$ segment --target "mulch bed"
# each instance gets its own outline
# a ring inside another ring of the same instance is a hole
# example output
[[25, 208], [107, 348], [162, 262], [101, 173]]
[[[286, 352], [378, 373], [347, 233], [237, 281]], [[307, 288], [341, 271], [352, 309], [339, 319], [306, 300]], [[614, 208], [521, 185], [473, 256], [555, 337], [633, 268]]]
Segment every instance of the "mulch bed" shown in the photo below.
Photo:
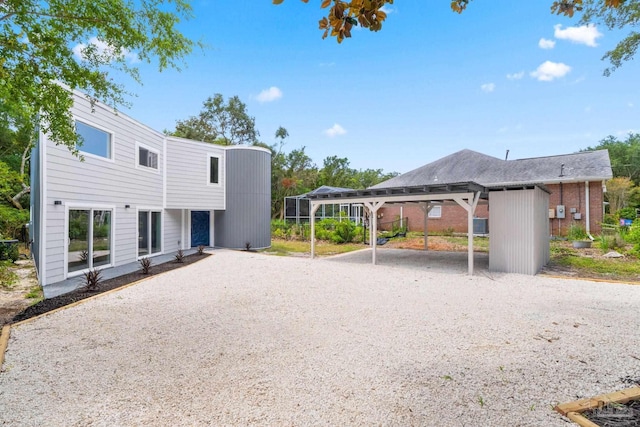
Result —
[[[156, 264], [152, 265], [150, 272], [145, 275], [139, 270], [135, 272], [102, 281], [100, 283], [97, 290], [88, 291], [84, 287], [68, 293], [52, 298], [44, 300], [31, 306], [14, 316], [11, 323], [28, 319], [48, 312], [53, 310], [107, 291], [113, 290], [145, 278], [189, 265], [204, 259], [212, 254], [205, 253], [201, 255], [195, 254], [185, 256], [182, 263], [171, 261], [160, 264]], [[78, 277], [79, 282], [84, 281], [83, 277]]]
[[640, 401], [636, 400], [632, 400], [624, 404], [609, 404], [597, 409], [583, 412], [582, 415], [594, 423], [601, 427], [640, 427]]

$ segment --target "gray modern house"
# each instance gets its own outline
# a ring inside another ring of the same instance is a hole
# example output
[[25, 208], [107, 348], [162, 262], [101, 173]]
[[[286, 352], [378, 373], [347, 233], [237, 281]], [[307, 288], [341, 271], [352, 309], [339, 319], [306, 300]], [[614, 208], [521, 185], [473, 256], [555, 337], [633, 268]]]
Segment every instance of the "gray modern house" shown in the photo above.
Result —
[[249, 146], [223, 146], [167, 136], [101, 104], [92, 105], [82, 93], [74, 93], [74, 106], [71, 111], [78, 133], [83, 139], [79, 157], [74, 155], [64, 146], [58, 146], [42, 133], [32, 154], [31, 181], [32, 186], [31, 221], [32, 250], [40, 283], [44, 288], [95, 268], [102, 269], [135, 262], [144, 257], [151, 257], [201, 245], [229, 248], [262, 248], [270, 246], [270, 202], [271, 152], [264, 148]]

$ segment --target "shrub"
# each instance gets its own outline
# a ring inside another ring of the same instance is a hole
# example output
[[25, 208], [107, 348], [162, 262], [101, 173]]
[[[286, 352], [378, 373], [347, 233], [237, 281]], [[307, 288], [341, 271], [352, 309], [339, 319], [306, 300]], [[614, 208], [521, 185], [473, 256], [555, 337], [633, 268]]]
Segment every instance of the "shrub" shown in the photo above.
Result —
[[152, 264], [152, 263], [151, 259], [145, 257], [139, 260], [141, 267], [142, 274], [149, 274], [151, 270]]
[[100, 270], [94, 269], [84, 273], [85, 283], [85, 289], [88, 291], [97, 291], [102, 281], [101, 273]]
[[331, 238], [336, 243], [348, 243], [352, 241], [355, 235], [355, 225], [350, 221], [342, 221], [337, 224], [334, 232]]
[[617, 217], [619, 218], [635, 220], [636, 218], [636, 209], [632, 207], [628, 207], [620, 209], [616, 213]]
[[9, 260], [13, 263], [19, 259], [19, 249], [17, 243], [9, 244], [2, 243], [0, 246], [0, 260]]
[[583, 226], [582, 226], [578, 224], [572, 224], [569, 228], [567, 234], [567, 239], [575, 241], [580, 240], [584, 240], [588, 238], [587, 234]]
[[0, 204], [0, 235], [4, 236], [4, 238], [19, 238], [23, 226], [29, 222], [29, 210], [20, 210], [13, 207]]
[[611, 214], [605, 214], [603, 220], [603, 224], [614, 225], [618, 225], [618, 221], [617, 221], [615, 216]]
[[198, 255], [203, 255], [204, 253], [205, 246], [204, 245], [200, 245], [197, 247], [197, 251]]
[[175, 257], [175, 262], [179, 263], [183, 263], [184, 261], [184, 251], [181, 249], [179, 249], [176, 254]]

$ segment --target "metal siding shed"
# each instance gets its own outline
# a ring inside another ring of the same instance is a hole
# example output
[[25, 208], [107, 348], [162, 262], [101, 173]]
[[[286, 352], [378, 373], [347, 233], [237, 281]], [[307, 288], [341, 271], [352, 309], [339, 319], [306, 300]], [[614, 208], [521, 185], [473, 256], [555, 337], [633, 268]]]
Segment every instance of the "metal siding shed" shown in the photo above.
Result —
[[499, 191], [489, 191], [489, 202], [491, 213], [489, 217], [489, 226], [492, 233], [489, 242], [489, 267], [490, 271], [535, 275], [549, 260], [549, 241], [548, 218], [549, 194], [539, 186], [528, 189], [506, 189]]

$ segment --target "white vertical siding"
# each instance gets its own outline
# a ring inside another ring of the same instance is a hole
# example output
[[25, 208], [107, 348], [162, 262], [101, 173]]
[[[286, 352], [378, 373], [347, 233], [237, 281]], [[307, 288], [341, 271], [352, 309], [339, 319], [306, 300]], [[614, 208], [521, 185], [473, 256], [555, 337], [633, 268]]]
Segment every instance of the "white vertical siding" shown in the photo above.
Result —
[[[65, 225], [65, 206], [82, 205], [111, 205], [116, 207], [114, 214], [116, 234], [114, 238], [115, 265], [135, 261], [137, 254], [137, 228], [136, 205], [163, 206], [163, 157], [164, 135], [115, 112], [109, 108], [97, 103], [93, 113], [88, 99], [76, 94], [74, 107], [71, 112], [75, 119], [112, 133], [113, 143], [112, 161], [86, 155], [84, 162], [72, 155], [66, 147], [56, 145], [45, 136], [42, 142], [47, 145], [45, 163], [46, 195], [43, 208], [46, 212], [46, 283], [54, 283], [64, 279], [64, 257], [68, 237], [64, 235]], [[136, 168], [136, 142], [154, 149], [159, 153], [158, 171]], [[54, 205], [54, 200], [60, 200], [63, 205]]]
[[489, 194], [490, 214], [489, 218], [490, 240], [490, 255], [489, 266], [491, 271], [498, 271], [534, 275], [545, 265], [549, 258], [548, 223], [548, 194], [537, 188], [528, 190], [494, 191]]
[[[212, 144], [186, 140], [180, 138], [168, 137], [167, 143], [166, 209], [218, 210], [225, 208], [225, 147]], [[209, 155], [213, 155], [219, 157], [219, 183], [215, 185], [208, 183]]]

